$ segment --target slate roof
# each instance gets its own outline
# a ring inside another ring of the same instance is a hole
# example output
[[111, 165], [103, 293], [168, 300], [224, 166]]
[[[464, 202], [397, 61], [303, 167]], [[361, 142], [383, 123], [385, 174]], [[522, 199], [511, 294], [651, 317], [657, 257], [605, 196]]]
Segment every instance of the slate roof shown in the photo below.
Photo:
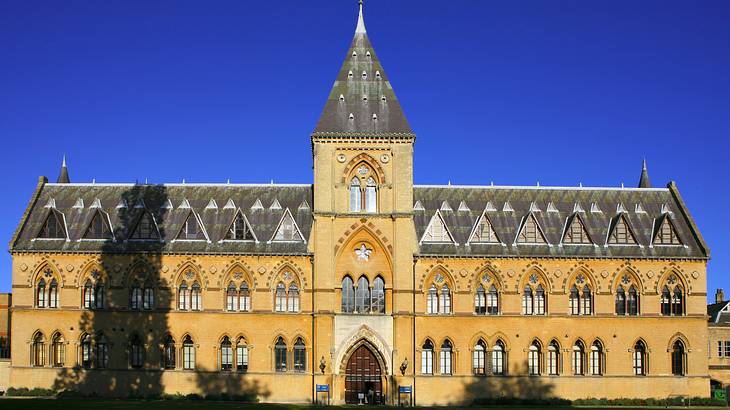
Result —
[[707, 305], [708, 322], [715, 324], [730, 325], [730, 312], [724, 311], [723, 310], [730, 302], [730, 301], [725, 301], [717, 303]]
[[412, 137], [413, 133], [381, 63], [367, 35], [364, 24], [361, 4], [357, 28], [350, 47], [332, 88], [313, 134], [318, 137], [339, 136], [396, 137], [400, 136]]
[[[523, 187], [492, 187], [414, 186], [414, 204], [421, 203], [419, 207], [414, 208], [414, 219], [417, 237], [421, 239], [433, 215], [447, 203], [452, 210], [439, 210], [457, 245], [450, 244], [420, 243], [420, 255], [489, 256], [612, 257], [668, 258], [709, 258], [709, 251], [691, 219], [674, 185], [670, 184], [668, 188], [638, 189]], [[624, 214], [640, 246], [606, 245], [609, 229], [616, 221], [619, 204], [626, 210]], [[474, 226], [489, 202], [494, 210], [485, 212], [502, 244], [466, 244]], [[550, 245], [537, 245], [515, 244], [515, 239], [519, 228], [531, 210]], [[590, 237], [597, 246], [560, 244], [568, 222], [578, 209], [580, 216]], [[670, 217], [684, 246], [651, 246], [653, 235], [666, 214]], [[506, 201], [514, 211], [510, 212], [504, 211]], [[466, 206], [467, 210], [459, 210], [462, 200]], [[558, 212], [548, 212], [548, 205]], [[602, 213], [590, 212], [597, 207]]]
[[[141, 251], [282, 254], [307, 254], [307, 242], [270, 242], [285, 210], [289, 209], [305, 240], [309, 239], [312, 223], [312, 185], [282, 185], [176, 184], [164, 185], [47, 183], [41, 186], [36, 198], [32, 201], [27, 215], [10, 245], [12, 251], [64, 251], [131, 252]], [[109, 216], [115, 236], [115, 241], [95, 241], [81, 240], [97, 209], [91, 206], [98, 200], [103, 211]], [[251, 225], [258, 242], [222, 241], [234, 217], [236, 209], [223, 209], [230, 200], [244, 213]], [[62, 213], [68, 231], [69, 240], [34, 240], [42, 227], [50, 210], [47, 206], [50, 201], [54, 202], [56, 210]], [[128, 240], [144, 208], [150, 210], [158, 224], [163, 241], [140, 241]], [[192, 208], [199, 216], [211, 241], [174, 241]], [[258, 199], [264, 209], [250, 209]], [[281, 205], [280, 209], [269, 209], [275, 199]], [[217, 204], [217, 209], [207, 208], [212, 198]], [[186, 199], [191, 209], [179, 207]], [[126, 202], [127, 208], [117, 207], [122, 202]], [[78, 207], [80, 198], [83, 202], [84, 207]]]

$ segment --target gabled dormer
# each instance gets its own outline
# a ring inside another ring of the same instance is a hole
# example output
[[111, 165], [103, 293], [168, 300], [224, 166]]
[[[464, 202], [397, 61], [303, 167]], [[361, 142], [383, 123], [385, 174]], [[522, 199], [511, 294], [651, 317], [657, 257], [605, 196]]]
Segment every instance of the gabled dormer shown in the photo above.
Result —
[[130, 241], [150, 241], [161, 240], [161, 234], [155, 217], [149, 210], [143, 209], [138, 218], [128, 238]]
[[305, 240], [297, 224], [288, 208], [286, 208], [276, 228], [272, 237], [269, 242], [301, 242]]
[[176, 236], [175, 240], [196, 241], [200, 241], [209, 240], [207, 233], [200, 217], [195, 211], [191, 209]]
[[561, 240], [561, 244], [574, 245], [590, 245], [594, 244], [586, 228], [581, 216], [577, 211], [566, 219], [566, 225]]
[[485, 210], [477, 221], [474, 227], [467, 243], [470, 244], [497, 244], [501, 242], [496, 233], [491, 222], [488, 217]]
[[523, 218], [518, 230], [518, 234], [515, 239], [515, 244], [522, 245], [549, 245], [543, 231], [533, 213], [529, 213]]
[[235, 214], [233, 219], [226, 232], [223, 240], [230, 241], [258, 241], [252, 228], [245, 214], [239, 209], [238, 209]]
[[48, 240], [67, 240], [68, 238], [66, 223], [64, 214], [54, 208], [49, 208], [48, 213], [44, 222], [35, 239]]
[[111, 222], [108, 214], [100, 209], [96, 209], [86, 230], [82, 238], [84, 240], [114, 240], [113, 232], [111, 228]]
[[634, 246], [638, 245], [636, 237], [625, 214], [623, 212], [616, 215], [612, 220], [609, 226], [609, 230], [607, 240], [607, 245], [619, 245]]
[[456, 244], [454, 238], [444, 220], [439, 210], [438, 209], [432, 217], [421, 238], [420, 243], [447, 243]]
[[683, 242], [678, 235], [675, 227], [668, 213], [665, 213], [655, 220], [652, 239], [652, 246], [682, 246]]

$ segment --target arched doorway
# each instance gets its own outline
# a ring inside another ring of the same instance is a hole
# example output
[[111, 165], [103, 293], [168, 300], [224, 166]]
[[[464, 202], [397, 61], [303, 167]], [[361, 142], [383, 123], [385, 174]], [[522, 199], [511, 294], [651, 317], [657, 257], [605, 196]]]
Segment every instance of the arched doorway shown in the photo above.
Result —
[[382, 376], [382, 372], [380, 364], [375, 354], [365, 345], [361, 345], [350, 355], [345, 372], [345, 402], [348, 404], [384, 404]]

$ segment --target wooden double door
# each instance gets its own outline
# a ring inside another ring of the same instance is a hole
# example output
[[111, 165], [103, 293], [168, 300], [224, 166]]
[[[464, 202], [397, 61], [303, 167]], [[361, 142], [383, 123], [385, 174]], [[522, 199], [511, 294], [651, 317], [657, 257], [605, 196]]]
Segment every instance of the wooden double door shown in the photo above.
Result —
[[362, 345], [355, 350], [349, 358], [346, 370], [345, 381], [345, 400], [347, 404], [384, 404], [383, 391], [382, 374], [380, 365], [374, 353], [366, 345]]

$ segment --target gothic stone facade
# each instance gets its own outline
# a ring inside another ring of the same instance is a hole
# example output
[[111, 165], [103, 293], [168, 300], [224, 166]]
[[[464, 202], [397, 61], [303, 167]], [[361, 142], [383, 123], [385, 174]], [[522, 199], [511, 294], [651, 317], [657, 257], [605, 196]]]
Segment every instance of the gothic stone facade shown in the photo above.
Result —
[[458, 403], [489, 396], [629, 397], [706, 396], [709, 391], [706, 311], [706, 263], [710, 255], [674, 184], [652, 189], [644, 172], [639, 188], [594, 188], [414, 186], [412, 171], [415, 137], [365, 31], [361, 13], [355, 36], [312, 137], [315, 182], [311, 185], [164, 184], [142, 185], [69, 183], [66, 169], [56, 184], [41, 178], [12, 240], [12, 386], [47, 387], [118, 396], [178, 393], [253, 395], [271, 402], [305, 402], [324, 397], [314, 386], [329, 385], [334, 402], [398, 402], [400, 386], [410, 386], [417, 404]]

